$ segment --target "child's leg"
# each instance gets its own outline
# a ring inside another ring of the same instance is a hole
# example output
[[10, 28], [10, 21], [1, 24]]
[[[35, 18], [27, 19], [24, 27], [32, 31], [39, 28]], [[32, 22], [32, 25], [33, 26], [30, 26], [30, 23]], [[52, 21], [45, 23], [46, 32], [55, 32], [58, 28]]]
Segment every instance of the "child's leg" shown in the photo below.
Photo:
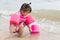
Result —
[[19, 26], [19, 32], [18, 30], [19, 37], [23, 36], [23, 32], [24, 26], [25, 25], [21, 24]]
[[16, 26], [15, 28], [14, 24], [11, 24], [9, 28], [10, 29], [10, 33], [12, 33], [16, 32]]

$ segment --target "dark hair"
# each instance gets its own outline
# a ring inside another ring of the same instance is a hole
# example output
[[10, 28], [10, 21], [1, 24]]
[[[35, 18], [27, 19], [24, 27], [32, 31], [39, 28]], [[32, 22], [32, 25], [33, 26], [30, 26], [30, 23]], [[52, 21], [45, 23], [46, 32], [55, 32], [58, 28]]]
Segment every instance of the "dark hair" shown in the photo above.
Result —
[[29, 14], [32, 10], [32, 9], [30, 5], [32, 3], [26, 4], [28, 3], [23, 3], [20, 9], [20, 13], [22, 10], [24, 12], [29, 11]]

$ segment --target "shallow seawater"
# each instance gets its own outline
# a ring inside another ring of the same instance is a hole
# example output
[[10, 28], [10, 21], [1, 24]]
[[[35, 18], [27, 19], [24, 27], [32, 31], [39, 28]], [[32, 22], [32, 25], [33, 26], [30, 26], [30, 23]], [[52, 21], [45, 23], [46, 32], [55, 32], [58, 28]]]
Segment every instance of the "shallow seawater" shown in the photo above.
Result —
[[[60, 30], [60, 22], [52, 21], [51, 20], [47, 20], [47, 19], [43, 18], [36, 21], [36, 22], [39, 26], [40, 27], [40, 33], [39, 34], [29, 34], [28, 28], [26, 27], [24, 28], [24, 37], [19, 37], [15, 34], [14, 35], [10, 34], [10, 32], [9, 32], [9, 21], [8, 20], [9, 20], [9, 17], [7, 17], [8, 19], [7, 21], [4, 17], [0, 16], [0, 18], [1, 20], [0, 20], [0, 24], [2, 24], [0, 25], [0, 40], [57, 40], [57, 39], [60, 40], [59, 36], [60, 37], [60, 31], [59, 30]], [[5, 16], [6, 17], [6, 16]]]

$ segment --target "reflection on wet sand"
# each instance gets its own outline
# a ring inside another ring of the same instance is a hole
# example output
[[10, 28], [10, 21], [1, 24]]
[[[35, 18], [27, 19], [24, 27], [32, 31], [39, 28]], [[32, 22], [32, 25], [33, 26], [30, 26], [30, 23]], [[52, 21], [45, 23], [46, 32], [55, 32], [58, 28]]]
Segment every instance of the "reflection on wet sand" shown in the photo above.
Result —
[[25, 35], [22, 37], [18, 37], [18, 35], [12, 35], [9, 33], [5, 33], [9, 35], [4, 35], [4, 38], [2, 35], [3, 39], [8, 40], [20, 40], [18, 39], [27, 40], [39, 40], [40, 34], [29, 34]]

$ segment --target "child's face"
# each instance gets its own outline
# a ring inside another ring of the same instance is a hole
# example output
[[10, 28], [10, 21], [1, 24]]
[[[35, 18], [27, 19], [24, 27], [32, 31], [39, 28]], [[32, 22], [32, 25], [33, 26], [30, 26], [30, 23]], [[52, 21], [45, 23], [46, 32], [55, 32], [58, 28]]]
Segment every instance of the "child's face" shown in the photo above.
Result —
[[21, 14], [22, 12], [22, 16], [23, 15], [25, 16], [29, 14], [29, 11], [28, 11], [23, 12], [22, 10]]

